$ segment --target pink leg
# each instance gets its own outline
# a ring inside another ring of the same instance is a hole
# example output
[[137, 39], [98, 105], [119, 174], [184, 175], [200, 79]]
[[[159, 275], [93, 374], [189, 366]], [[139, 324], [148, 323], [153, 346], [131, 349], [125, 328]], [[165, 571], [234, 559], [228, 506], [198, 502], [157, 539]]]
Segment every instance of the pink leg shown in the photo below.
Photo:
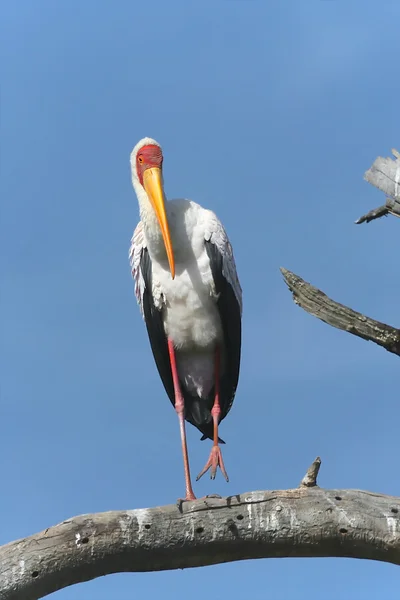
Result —
[[218, 444], [218, 429], [219, 417], [221, 413], [220, 402], [219, 398], [220, 394], [220, 351], [218, 345], [215, 354], [215, 397], [213, 406], [211, 413], [213, 420], [214, 429], [213, 434], [213, 446], [208, 461], [203, 469], [196, 478], [196, 482], [198, 480], [211, 468], [211, 473], [210, 475], [211, 479], [215, 479], [217, 468], [219, 467], [227, 482], [230, 480], [225, 469], [221, 450]]
[[193, 491], [191, 481], [186, 437], [184, 413], [184, 399], [180, 389], [179, 380], [177, 370], [175, 352], [173, 342], [168, 338], [168, 347], [171, 367], [175, 394], [175, 408], [179, 419], [181, 440], [184, 465], [186, 495], [185, 500], [195, 500], [196, 498]]

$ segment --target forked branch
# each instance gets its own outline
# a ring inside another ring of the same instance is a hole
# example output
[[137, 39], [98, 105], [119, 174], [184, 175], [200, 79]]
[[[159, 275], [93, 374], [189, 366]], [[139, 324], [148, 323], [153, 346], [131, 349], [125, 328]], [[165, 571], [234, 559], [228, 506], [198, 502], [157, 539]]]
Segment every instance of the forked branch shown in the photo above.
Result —
[[333, 300], [320, 290], [285, 268], [281, 268], [284, 279], [293, 295], [294, 302], [307, 312], [334, 327], [341, 329], [364, 339], [375, 343], [383, 347], [388, 351], [400, 356], [400, 329], [396, 328], [375, 320], [351, 309]]

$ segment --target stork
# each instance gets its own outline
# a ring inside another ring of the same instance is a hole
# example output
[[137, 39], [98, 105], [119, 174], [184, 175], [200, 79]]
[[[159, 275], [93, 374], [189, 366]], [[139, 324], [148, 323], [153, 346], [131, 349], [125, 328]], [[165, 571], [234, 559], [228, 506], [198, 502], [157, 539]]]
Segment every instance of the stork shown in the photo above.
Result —
[[241, 346], [242, 293], [236, 270], [232, 248], [222, 224], [213, 212], [190, 200], [182, 199], [165, 201], [162, 171], [163, 155], [161, 147], [154, 139], [144, 138], [137, 143], [130, 156], [132, 182], [139, 202], [140, 220], [132, 237], [129, 255], [136, 296], [147, 330], [154, 358], [166, 392], [179, 418], [184, 467], [186, 493], [185, 500], [196, 500], [192, 487], [186, 438], [185, 420], [195, 426], [202, 434], [201, 440], [209, 438], [213, 443], [209, 458], [196, 480], [210, 469], [214, 480], [218, 466], [226, 480], [229, 481], [219, 444], [224, 443], [218, 436], [218, 425], [230, 411], [235, 395], [239, 377]]

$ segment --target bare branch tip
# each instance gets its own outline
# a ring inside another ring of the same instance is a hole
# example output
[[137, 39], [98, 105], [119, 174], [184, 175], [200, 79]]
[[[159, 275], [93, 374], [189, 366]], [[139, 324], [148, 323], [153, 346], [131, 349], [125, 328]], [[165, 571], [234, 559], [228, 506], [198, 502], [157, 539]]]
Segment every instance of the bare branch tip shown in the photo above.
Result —
[[279, 267], [285, 282], [291, 291], [293, 291], [293, 287], [299, 279], [301, 282], [301, 278], [291, 271], [283, 267]]
[[318, 455], [307, 471], [301, 482], [299, 487], [318, 487], [317, 482], [317, 477], [320, 469], [321, 463], [321, 459]]
[[280, 267], [280, 270], [285, 280], [286, 280], [288, 274], [290, 274], [290, 270], [289, 272], [286, 268], [282, 267]]

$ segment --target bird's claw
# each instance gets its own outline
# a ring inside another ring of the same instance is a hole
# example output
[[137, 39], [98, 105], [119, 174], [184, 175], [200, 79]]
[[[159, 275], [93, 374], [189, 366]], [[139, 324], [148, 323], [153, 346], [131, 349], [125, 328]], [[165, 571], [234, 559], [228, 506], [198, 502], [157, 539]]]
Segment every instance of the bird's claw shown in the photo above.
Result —
[[183, 509], [182, 508], [183, 503], [185, 502], [197, 500], [197, 499], [193, 492], [189, 492], [191, 493], [187, 493], [185, 498], [178, 498], [176, 502], [176, 504], [179, 510]]
[[202, 500], [206, 501], [208, 499], [222, 499], [222, 496], [218, 494], [207, 494], [206, 496], [199, 498], [194, 497], [192, 498], [178, 498], [176, 502], [176, 505], [179, 511], [182, 512], [183, 504], [185, 502], [191, 501], [194, 500]]
[[210, 478], [215, 480], [216, 473], [218, 466], [219, 466], [223, 475], [227, 482], [229, 482], [229, 478], [225, 469], [221, 451], [220, 446], [216, 445], [211, 448], [210, 456], [205, 466], [202, 470], [197, 476], [196, 481], [197, 481], [211, 468]]

